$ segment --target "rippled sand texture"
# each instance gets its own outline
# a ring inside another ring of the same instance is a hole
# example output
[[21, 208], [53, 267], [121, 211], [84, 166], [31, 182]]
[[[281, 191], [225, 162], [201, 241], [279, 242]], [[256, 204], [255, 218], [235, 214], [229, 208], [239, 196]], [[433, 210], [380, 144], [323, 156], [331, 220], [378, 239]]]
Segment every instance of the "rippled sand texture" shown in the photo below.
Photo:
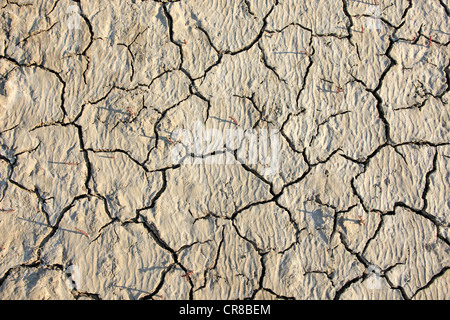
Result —
[[[193, 0], [189, 1], [49, 0], [0, 0], [0, 299], [450, 299], [450, 53], [449, 0], [337, 0]], [[233, 146], [219, 140], [192, 150], [174, 134], [178, 130], [193, 131], [200, 126], [223, 137], [231, 130], [278, 133], [276, 165], [248, 160], [246, 152], [262, 141], [237, 137]], [[181, 151], [181, 161], [173, 161], [174, 150]]]

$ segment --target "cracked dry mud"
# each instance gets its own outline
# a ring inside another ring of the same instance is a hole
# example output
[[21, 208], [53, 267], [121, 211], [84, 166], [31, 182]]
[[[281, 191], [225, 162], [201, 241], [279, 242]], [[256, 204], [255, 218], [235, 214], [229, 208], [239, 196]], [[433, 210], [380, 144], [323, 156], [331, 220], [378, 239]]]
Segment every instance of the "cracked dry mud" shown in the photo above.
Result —
[[[0, 0], [0, 299], [450, 299], [450, 105], [449, 0], [390, 0], [366, 1], [340, 0], [244, 0], [140, 1]], [[181, 145], [170, 136], [178, 128], [190, 130], [198, 123], [222, 133], [237, 126], [245, 130], [275, 129], [280, 131], [279, 164], [276, 174], [267, 174], [263, 164], [248, 163], [238, 155], [243, 142], [234, 148], [216, 143], [210, 151], [186, 153], [181, 164], [171, 162], [171, 150]], [[221, 164], [220, 156], [233, 160], [233, 164]]]

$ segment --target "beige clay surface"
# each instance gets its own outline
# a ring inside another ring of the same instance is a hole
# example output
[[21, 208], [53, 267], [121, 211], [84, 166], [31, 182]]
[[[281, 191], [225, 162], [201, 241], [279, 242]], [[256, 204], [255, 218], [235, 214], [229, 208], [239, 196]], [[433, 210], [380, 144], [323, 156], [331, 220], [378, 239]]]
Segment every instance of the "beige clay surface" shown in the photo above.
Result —
[[[0, 299], [450, 299], [450, 2], [446, 0], [387, 0], [367, 1], [345, 0], [182, 0], [178, 1], [108, 0], [0, 0]], [[247, 156], [254, 146], [261, 152], [274, 150], [272, 162], [253, 161]], [[205, 143], [182, 139], [200, 128]], [[269, 149], [263, 149], [263, 135], [252, 141], [250, 135], [268, 132]], [[217, 138], [241, 130], [231, 145]]]

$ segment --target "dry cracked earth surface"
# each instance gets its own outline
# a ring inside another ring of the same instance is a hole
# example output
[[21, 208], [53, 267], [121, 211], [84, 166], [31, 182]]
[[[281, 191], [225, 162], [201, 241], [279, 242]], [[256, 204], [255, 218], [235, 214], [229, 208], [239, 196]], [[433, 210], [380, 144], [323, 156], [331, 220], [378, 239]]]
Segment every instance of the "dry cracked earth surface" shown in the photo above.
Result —
[[[0, 0], [0, 299], [450, 299], [450, 107], [449, 0], [334, 0], [193, 0], [189, 1], [95, 0]], [[276, 171], [266, 171], [268, 165], [239, 156], [254, 142], [238, 135], [235, 147], [217, 139], [192, 151], [186, 142], [177, 140], [173, 133], [180, 129], [190, 131], [200, 123], [216, 137], [240, 129], [246, 133], [270, 131], [278, 134]], [[179, 162], [172, 161], [175, 148], [183, 156]]]

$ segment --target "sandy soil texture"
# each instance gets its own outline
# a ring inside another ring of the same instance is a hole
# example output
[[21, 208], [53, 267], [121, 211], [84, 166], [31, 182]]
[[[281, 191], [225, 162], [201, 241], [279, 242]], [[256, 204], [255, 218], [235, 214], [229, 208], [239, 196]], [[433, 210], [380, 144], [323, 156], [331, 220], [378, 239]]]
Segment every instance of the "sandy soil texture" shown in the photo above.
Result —
[[150, 0], [0, 0], [0, 299], [450, 299], [450, 0], [182, 0], [178, 1]]

